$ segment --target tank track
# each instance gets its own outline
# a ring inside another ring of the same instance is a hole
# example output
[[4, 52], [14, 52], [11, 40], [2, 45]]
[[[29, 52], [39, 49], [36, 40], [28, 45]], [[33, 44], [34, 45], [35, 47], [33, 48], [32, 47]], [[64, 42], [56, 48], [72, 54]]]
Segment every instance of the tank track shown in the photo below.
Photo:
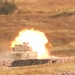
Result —
[[39, 59], [30, 59], [26, 60], [16, 60], [11, 63], [10, 67], [14, 67], [25, 66], [35, 65], [39, 65], [47, 63], [51, 60], [49, 59], [41, 59], [43, 60]]

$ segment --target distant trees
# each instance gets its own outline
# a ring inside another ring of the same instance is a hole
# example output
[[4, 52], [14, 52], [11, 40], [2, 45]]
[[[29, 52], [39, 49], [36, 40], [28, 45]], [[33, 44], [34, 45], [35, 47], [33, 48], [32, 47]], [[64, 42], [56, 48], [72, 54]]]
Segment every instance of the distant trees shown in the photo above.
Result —
[[2, 14], [6, 14], [6, 15], [11, 13], [14, 12], [17, 8], [17, 6], [15, 4], [15, 0], [0, 0], [0, 16]]

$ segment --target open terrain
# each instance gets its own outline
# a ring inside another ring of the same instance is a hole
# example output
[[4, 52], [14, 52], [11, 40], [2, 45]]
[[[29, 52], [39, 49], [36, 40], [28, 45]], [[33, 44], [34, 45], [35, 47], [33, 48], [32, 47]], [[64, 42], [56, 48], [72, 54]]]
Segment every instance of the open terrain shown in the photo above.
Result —
[[68, 63], [62, 63], [56, 64], [58, 63], [54, 64], [46, 64], [37, 66], [33, 66], [21, 67], [15, 67], [17, 68], [13, 67], [1, 67], [0, 70], [0, 75], [31, 75], [29, 74], [36, 75], [75, 75], [75, 62], [72, 62]]
[[[74, 53], [75, 37], [74, 38], [75, 34], [75, 24], [74, 26], [75, 22], [75, 4], [74, 6], [75, 1], [73, 0], [69, 1], [71, 0], [62, 1], [54, 0], [56, 1], [50, 0], [46, 0], [48, 1], [42, 0], [37, 0], [29, 1], [31, 0], [24, 1], [25, 0], [21, 1], [15, 1], [16, 5], [17, 3], [18, 9], [15, 13], [7, 15], [0, 15], [0, 49], [1, 51], [6, 50], [10, 50], [11, 46], [11, 42], [15, 39], [16, 35], [17, 37], [19, 32], [20, 31], [24, 29], [29, 29], [33, 28], [37, 30], [43, 31], [46, 35], [49, 41], [53, 46], [53, 49], [57, 51], [57, 52], [52, 50], [54, 55], [54, 53], [57, 54], [55, 53], [63, 54], [64, 56], [69, 53], [65, 53], [62, 48], [65, 48], [66, 52], [70, 51], [72, 50], [73, 52], [71, 53]], [[62, 49], [62, 51], [59, 51], [58, 50]], [[69, 50], [66, 49], [70, 48], [69, 49]]]
[[[11, 43], [15, 38], [22, 29], [29, 29], [33, 28], [37, 30], [43, 31], [46, 35], [49, 41], [52, 45], [51, 54], [57, 56], [75, 56], [75, 0], [64, 0], [66, 1], [60, 0], [21, 0], [23, 1], [16, 0], [15, 3], [17, 4], [18, 8], [14, 13], [7, 15], [0, 15], [0, 55], [6, 56], [5, 55], [7, 54], [3, 53], [11, 49]], [[70, 62], [72, 63], [58, 64], [49, 64], [38, 66], [27, 67], [19, 68], [0, 68], [0, 75], [16, 75], [31, 74], [31, 72], [36, 75], [40, 75], [40, 73], [43, 74], [47, 75], [51, 73], [52, 72], [58, 72], [66, 70], [68, 71], [73, 70], [75, 69], [74, 62]], [[58, 66], [58, 70], [57, 68]], [[30, 69], [30, 72], [29, 71]], [[37, 74], [36, 73], [37, 71]]]

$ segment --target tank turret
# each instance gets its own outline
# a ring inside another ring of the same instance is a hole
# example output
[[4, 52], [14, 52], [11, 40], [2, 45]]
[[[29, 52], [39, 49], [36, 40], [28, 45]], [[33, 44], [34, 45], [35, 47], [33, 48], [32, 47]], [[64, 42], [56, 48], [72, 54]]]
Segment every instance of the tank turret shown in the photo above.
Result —
[[17, 60], [21, 59], [19, 60], [24, 59], [24, 60], [27, 59], [25, 60], [30, 59], [37, 59], [37, 52], [31, 50], [33, 49], [28, 45], [29, 44], [24, 42], [23, 44], [18, 44], [14, 46], [16, 47], [12, 48], [12, 51], [11, 51], [13, 59]]

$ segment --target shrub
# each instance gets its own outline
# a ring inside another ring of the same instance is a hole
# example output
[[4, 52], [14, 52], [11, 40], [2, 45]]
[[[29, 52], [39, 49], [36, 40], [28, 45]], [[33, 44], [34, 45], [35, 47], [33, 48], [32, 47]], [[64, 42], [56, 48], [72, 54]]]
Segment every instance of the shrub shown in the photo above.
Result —
[[13, 12], [17, 9], [17, 6], [13, 3], [7, 2], [3, 2], [3, 3], [0, 7], [0, 15], [3, 14], [7, 15], [8, 14], [12, 13]]

